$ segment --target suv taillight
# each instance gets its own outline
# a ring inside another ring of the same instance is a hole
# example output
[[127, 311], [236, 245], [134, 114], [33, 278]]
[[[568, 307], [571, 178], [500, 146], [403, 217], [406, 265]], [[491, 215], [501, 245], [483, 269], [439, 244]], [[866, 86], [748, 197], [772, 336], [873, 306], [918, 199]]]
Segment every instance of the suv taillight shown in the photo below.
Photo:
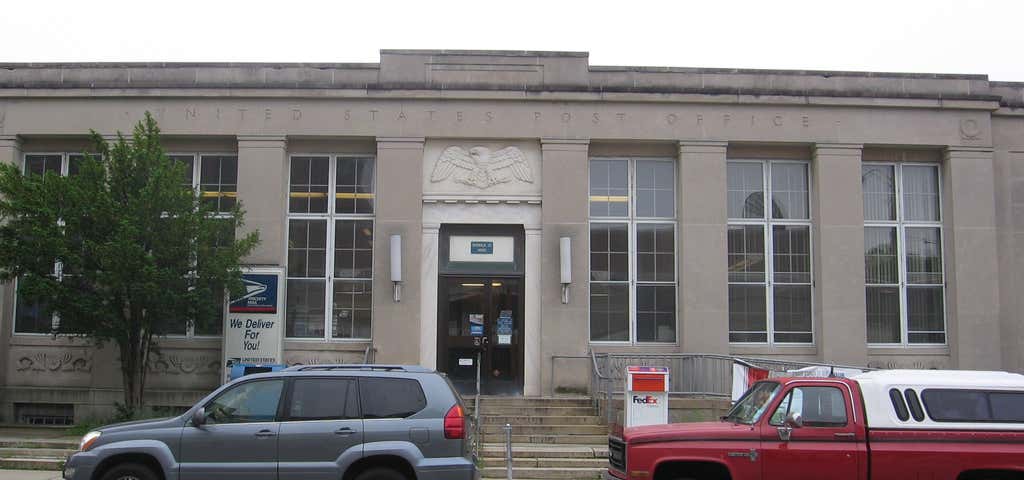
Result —
[[449, 409], [444, 418], [444, 435], [446, 439], [465, 439], [465, 420], [462, 408], [458, 403]]

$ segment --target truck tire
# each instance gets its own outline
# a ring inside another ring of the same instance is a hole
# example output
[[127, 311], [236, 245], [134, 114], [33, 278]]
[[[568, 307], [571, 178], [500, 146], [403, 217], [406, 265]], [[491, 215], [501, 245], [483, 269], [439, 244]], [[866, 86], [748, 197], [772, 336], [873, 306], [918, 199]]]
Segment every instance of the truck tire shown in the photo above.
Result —
[[354, 480], [409, 480], [401, 473], [392, 469], [384, 467], [374, 467], [359, 474]]
[[102, 480], [158, 480], [160, 477], [149, 467], [145, 465], [137, 463], [124, 463], [115, 466], [110, 469], [102, 476]]

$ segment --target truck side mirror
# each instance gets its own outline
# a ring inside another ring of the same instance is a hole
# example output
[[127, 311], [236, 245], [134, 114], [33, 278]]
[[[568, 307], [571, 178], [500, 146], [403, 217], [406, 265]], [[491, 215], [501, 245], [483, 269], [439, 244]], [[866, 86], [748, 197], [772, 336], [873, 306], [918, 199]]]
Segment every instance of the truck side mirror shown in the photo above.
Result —
[[204, 407], [200, 407], [193, 411], [191, 418], [191, 422], [194, 427], [200, 427], [206, 423], [207, 419], [206, 413]]
[[792, 412], [786, 417], [785, 424], [786, 426], [792, 428], [799, 428], [803, 426], [803, 420], [801, 414], [797, 412]]

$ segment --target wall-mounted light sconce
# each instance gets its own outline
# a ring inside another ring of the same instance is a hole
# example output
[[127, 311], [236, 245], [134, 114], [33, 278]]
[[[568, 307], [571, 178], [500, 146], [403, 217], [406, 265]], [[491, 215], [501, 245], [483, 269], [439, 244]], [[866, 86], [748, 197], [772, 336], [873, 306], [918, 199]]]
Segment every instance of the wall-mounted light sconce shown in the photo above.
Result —
[[563, 304], [569, 304], [569, 286], [572, 282], [571, 275], [571, 237], [560, 237], [559, 248], [560, 246], [560, 272], [561, 294], [561, 300]]
[[402, 264], [402, 239], [401, 235], [390, 235], [390, 276], [393, 286], [393, 299], [396, 303], [401, 301]]

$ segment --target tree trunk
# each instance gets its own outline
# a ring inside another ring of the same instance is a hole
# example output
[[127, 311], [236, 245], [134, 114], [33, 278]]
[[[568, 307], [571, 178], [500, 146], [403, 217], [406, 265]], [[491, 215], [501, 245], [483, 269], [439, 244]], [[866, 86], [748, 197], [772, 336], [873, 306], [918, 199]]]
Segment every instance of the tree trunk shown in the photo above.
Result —
[[145, 385], [149, 353], [152, 339], [150, 333], [145, 330], [132, 330], [125, 342], [118, 342], [121, 360], [121, 367], [124, 389], [124, 406], [126, 414], [133, 416], [140, 412], [144, 405], [143, 396]]

